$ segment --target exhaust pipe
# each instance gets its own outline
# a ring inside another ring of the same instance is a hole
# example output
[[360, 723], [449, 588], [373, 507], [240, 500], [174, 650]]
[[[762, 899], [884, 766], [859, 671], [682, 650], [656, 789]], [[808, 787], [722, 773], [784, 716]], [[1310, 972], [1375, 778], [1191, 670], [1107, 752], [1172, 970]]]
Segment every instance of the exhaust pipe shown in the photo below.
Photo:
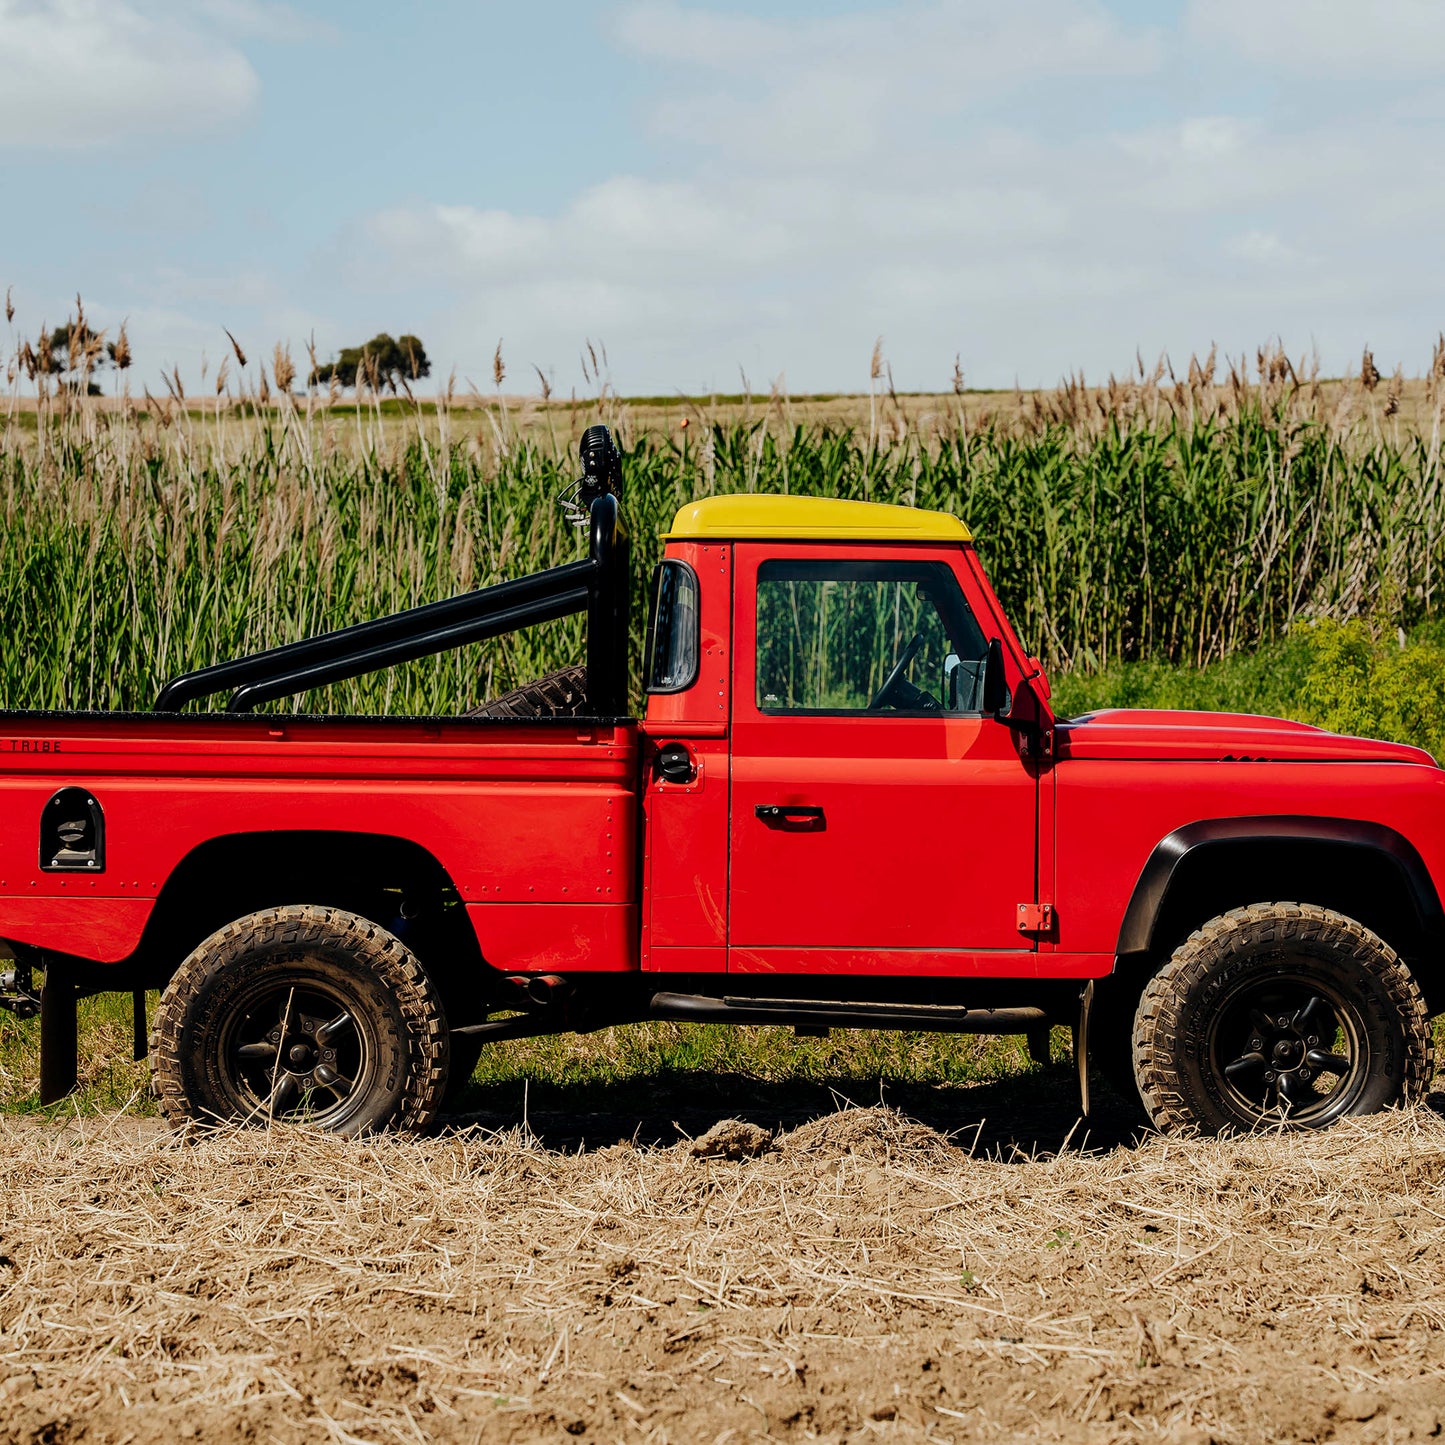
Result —
[[533, 1005], [544, 1007], [559, 1005], [571, 991], [571, 986], [565, 977], [553, 974], [532, 976], [524, 975], [513, 975], [508, 977], [507, 982], [512, 985]]

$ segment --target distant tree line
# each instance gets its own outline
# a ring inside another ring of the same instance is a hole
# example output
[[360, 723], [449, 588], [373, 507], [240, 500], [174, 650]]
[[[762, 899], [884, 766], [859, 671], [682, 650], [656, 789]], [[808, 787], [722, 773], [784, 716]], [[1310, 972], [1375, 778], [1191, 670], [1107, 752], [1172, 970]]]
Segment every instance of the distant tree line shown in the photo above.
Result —
[[102, 389], [94, 378], [95, 373], [107, 367], [123, 370], [130, 366], [131, 356], [124, 326], [117, 341], [105, 342], [104, 333], [89, 326], [82, 313], [81, 318], [44, 335], [30, 352], [29, 368], [44, 374], [57, 374], [61, 388], [78, 393], [83, 389], [89, 396], [102, 395]]
[[430, 375], [431, 365], [421, 339], [409, 334], [396, 338], [382, 332], [360, 346], [343, 348], [336, 360], [316, 367], [310, 377], [311, 384], [335, 384], [348, 388], [364, 383], [376, 391], [397, 391], [412, 382]]

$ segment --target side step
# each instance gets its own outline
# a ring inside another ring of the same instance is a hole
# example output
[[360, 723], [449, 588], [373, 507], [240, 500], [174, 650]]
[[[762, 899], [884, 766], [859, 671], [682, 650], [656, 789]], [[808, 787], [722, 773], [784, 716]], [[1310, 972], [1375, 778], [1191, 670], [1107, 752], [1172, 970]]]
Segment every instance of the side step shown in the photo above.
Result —
[[927, 1031], [996, 1034], [1024, 1034], [1049, 1022], [1043, 1008], [1027, 1007], [972, 1009], [958, 1006], [898, 1004], [857, 1001], [731, 997], [659, 992], [652, 997], [648, 1015], [655, 1019], [736, 1024], [763, 1024], [819, 1028], [842, 1027], [915, 1029]]

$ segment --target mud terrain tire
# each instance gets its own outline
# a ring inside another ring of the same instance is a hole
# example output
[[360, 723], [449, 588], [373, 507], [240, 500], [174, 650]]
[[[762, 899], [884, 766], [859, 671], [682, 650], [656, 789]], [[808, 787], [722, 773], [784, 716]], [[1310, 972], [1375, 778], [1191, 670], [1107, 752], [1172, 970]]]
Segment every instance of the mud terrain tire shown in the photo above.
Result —
[[1210, 920], [1190, 936], [1145, 987], [1135, 1015], [1133, 1046], [1136, 1082], [1153, 1124], [1167, 1132], [1228, 1133], [1266, 1127], [1321, 1128], [1345, 1116], [1368, 1114], [1421, 1096], [1432, 1078], [1433, 1044], [1425, 1000], [1409, 969], [1389, 945], [1354, 919], [1315, 905], [1275, 901], [1237, 909]]
[[469, 711], [466, 716], [478, 717], [527, 719], [546, 717], [579, 715], [586, 706], [586, 667], [580, 663], [547, 675], [488, 701]]
[[441, 997], [414, 955], [393, 934], [359, 915], [323, 906], [289, 906], [255, 912], [227, 925], [202, 942], [181, 965], [160, 998], [150, 1042], [152, 1081], [163, 1114], [171, 1124], [305, 1122], [346, 1136], [386, 1129], [421, 1130], [433, 1123], [449, 1077], [449, 1036]]

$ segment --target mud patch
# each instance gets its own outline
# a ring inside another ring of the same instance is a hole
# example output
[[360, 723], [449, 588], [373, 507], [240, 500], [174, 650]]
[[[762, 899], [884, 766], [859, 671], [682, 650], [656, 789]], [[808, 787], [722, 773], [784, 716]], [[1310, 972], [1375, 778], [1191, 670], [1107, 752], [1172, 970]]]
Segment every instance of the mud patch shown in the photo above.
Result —
[[882, 1107], [846, 1109], [811, 1121], [783, 1135], [778, 1142], [780, 1149], [789, 1153], [814, 1155], [824, 1158], [857, 1156], [879, 1161], [905, 1157], [936, 1162], [963, 1157], [963, 1153], [935, 1129], [910, 1119], [894, 1110]]
[[772, 1131], [755, 1124], [735, 1119], [726, 1119], [720, 1121], [687, 1145], [687, 1152], [694, 1158], [718, 1158], [735, 1161], [758, 1157], [773, 1148], [774, 1136]]

